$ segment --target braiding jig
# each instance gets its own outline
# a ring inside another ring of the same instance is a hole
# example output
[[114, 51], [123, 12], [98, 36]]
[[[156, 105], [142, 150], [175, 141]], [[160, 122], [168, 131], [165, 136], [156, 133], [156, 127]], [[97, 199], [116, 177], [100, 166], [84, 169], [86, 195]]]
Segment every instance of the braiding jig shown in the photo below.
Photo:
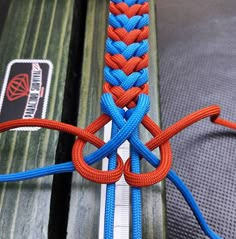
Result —
[[[220, 108], [214, 105], [199, 110], [185, 117], [163, 131], [147, 114], [150, 107], [150, 102], [148, 94], [148, 54], [149, 14], [149, 0], [110, 0], [110, 6], [109, 25], [107, 31], [104, 76], [105, 81], [101, 98], [101, 106], [103, 114], [84, 129], [56, 121], [45, 119], [22, 119], [5, 122], [0, 124], [0, 133], [18, 127], [36, 126], [69, 133], [76, 137], [72, 152], [72, 162], [63, 163], [30, 170], [23, 172], [18, 172], [0, 176], [0, 182], [11, 182], [31, 179], [54, 174], [76, 171], [83, 177], [93, 182], [107, 185], [104, 238], [113, 239], [115, 184], [124, 173], [127, 183], [131, 186], [132, 216], [132, 237], [136, 239], [142, 239], [142, 205], [141, 188], [155, 184], [167, 177], [179, 190], [192, 210], [202, 229], [209, 238], [220, 239], [218, 235], [210, 229], [191, 193], [183, 182], [171, 168], [172, 160], [171, 146], [169, 140], [179, 132], [202, 119], [209, 117], [213, 123], [218, 124], [236, 130], [236, 124], [219, 118]], [[111, 139], [106, 143], [94, 134], [105, 126], [110, 121], [112, 121], [112, 130]], [[118, 155], [117, 150], [127, 140], [131, 144], [130, 157], [124, 164], [122, 158]], [[141, 141], [139, 135], [139, 127], [141, 123], [154, 137], [144, 145]], [[108, 170], [104, 171], [93, 168], [91, 165], [105, 157], [109, 158]], [[140, 159], [146, 160], [155, 168], [152, 172], [141, 173]], [[89, 155], [83, 156], [83, 150], [86, 143], [94, 144], [98, 149]], [[155, 148], [160, 148], [160, 161], [152, 152]]]

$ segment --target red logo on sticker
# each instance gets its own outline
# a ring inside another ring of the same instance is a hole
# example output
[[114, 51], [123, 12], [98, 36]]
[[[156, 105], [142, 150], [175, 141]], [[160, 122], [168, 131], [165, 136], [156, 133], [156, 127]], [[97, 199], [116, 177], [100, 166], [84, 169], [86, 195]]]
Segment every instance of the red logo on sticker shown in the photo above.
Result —
[[[51, 62], [47, 60], [22, 59], [18, 59], [10, 62], [7, 67], [5, 77], [2, 83], [2, 89], [0, 93], [0, 123], [16, 119], [24, 119], [41, 118], [45, 118], [47, 107], [49, 95], [50, 86], [52, 71], [52, 66]], [[20, 128], [17, 130], [25, 130], [25, 128]], [[26, 129], [29, 130], [36, 130], [34, 129]]]
[[19, 74], [12, 78], [7, 86], [6, 95], [9, 101], [14, 101], [23, 97], [28, 96], [30, 88], [29, 83], [29, 78], [28, 74]]

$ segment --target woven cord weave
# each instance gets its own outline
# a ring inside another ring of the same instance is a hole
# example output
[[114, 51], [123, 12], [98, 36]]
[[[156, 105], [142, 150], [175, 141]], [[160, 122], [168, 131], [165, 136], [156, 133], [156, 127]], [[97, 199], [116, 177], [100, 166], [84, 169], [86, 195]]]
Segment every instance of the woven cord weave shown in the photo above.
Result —
[[[0, 182], [8, 182], [26, 180], [54, 174], [76, 171], [83, 177], [93, 182], [104, 184], [108, 184], [106, 199], [104, 239], [113, 239], [115, 188], [115, 184], [124, 173], [127, 183], [131, 186], [132, 218], [132, 237], [136, 239], [142, 238], [141, 187], [151, 186], [167, 177], [181, 193], [192, 210], [203, 231], [210, 239], [221, 239], [218, 235], [210, 229], [190, 191], [183, 182], [171, 168], [172, 158], [171, 146], [169, 140], [184, 129], [209, 116], [213, 123], [236, 130], [236, 124], [220, 118], [220, 107], [214, 105], [199, 110], [185, 117], [166, 129], [162, 131], [147, 114], [150, 106], [147, 83], [148, 79], [148, 45], [149, 5], [147, 0], [112, 0], [110, 4], [108, 35], [105, 58], [106, 66], [104, 70], [104, 93], [101, 98], [101, 108], [104, 113], [84, 129], [56, 121], [44, 119], [21, 119], [0, 123], [0, 133], [18, 127], [36, 126], [70, 133], [77, 137], [72, 150], [72, 162], [53, 165], [21, 172], [4, 175], [0, 175]], [[111, 138], [106, 144], [94, 134], [106, 125], [112, 119], [112, 131]], [[130, 158], [125, 163], [117, 153], [118, 148], [127, 140], [130, 144]], [[141, 123], [154, 137], [144, 145], [139, 138], [139, 127]], [[109, 159], [108, 171], [102, 171], [90, 166], [106, 157]], [[148, 161], [154, 168], [153, 172], [141, 173], [140, 162], [142, 158]], [[83, 150], [86, 143], [90, 143], [97, 147], [97, 150], [84, 157]], [[158, 146], [160, 150], [161, 160], [156, 157], [152, 152]]]
[[[148, 5], [147, 1], [135, 1], [126, 0], [122, 1], [110, 1], [110, 9], [108, 33], [108, 38], [106, 44], [106, 50], [107, 52], [105, 56], [106, 64], [104, 71], [105, 80], [112, 86], [119, 86], [126, 91], [136, 86], [140, 87], [148, 81], [147, 67], [147, 61], [142, 60], [147, 58], [148, 44], [147, 39], [149, 34], [145, 34], [142, 38], [137, 39], [145, 27], [148, 27], [149, 22], [148, 9]], [[141, 189], [132, 187], [131, 191], [132, 213], [132, 238], [142, 238], [142, 234]], [[115, 199], [115, 184], [107, 185], [106, 198], [105, 221], [104, 236], [109, 239], [113, 238]], [[140, 160], [135, 148], [131, 147], [130, 153], [131, 155], [131, 171], [135, 173], [140, 173]], [[131, 110], [123, 112], [124, 121], [128, 120]], [[112, 136], [117, 133], [117, 127], [113, 120], [112, 127]], [[115, 159], [111, 162], [110, 158], [108, 170], [114, 169], [115, 165]], [[132, 135], [133, 136], [139, 137], [139, 130], [137, 125], [136, 128]]]

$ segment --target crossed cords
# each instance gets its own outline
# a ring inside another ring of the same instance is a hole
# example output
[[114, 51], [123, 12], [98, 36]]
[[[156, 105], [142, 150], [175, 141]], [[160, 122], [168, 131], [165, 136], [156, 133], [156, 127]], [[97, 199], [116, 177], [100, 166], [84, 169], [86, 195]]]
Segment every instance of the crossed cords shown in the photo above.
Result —
[[[50, 166], [42, 168], [29, 170], [25, 172], [14, 173], [5, 175], [0, 175], [0, 181], [7, 182], [25, 180], [48, 175], [53, 174], [68, 172], [76, 169], [79, 174], [90, 181], [102, 184], [110, 184], [118, 181], [123, 173], [127, 182], [130, 186], [139, 187], [151, 186], [164, 179], [171, 172], [172, 154], [169, 139], [187, 127], [207, 117], [211, 117], [211, 122], [236, 130], [236, 123], [230, 122], [219, 117], [220, 113], [220, 107], [215, 105], [204, 108], [189, 115], [162, 131], [156, 123], [146, 114], [149, 108], [149, 97], [146, 95], [149, 87], [145, 84], [142, 88], [134, 87], [126, 92], [120, 87], [112, 86], [105, 82], [104, 87], [104, 94], [101, 101], [102, 107], [106, 112], [99, 117], [84, 129], [68, 124], [52, 120], [44, 119], [19, 119], [6, 122], [0, 124], [0, 133], [19, 127], [40, 127], [65, 132], [73, 135], [77, 137], [72, 150], [72, 160], [74, 167], [70, 163], [64, 163]], [[132, 146], [138, 151], [140, 158], [145, 158], [149, 163], [155, 167], [155, 171], [139, 174], [135, 174], [130, 171], [130, 157], [124, 164], [122, 159], [117, 153], [117, 162], [116, 169], [109, 171], [102, 171], [89, 166], [109, 155], [112, 151], [116, 151], [125, 140], [128, 140]], [[107, 124], [112, 119], [117, 124], [120, 130], [118, 134], [106, 143], [94, 134]], [[143, 125], [154, 137], [144, 145], [137, 136], [132, 136], [132, 132], [138, 127], [140, 120]], [[88, 141], [99, 149], [84, 157], [83, 154], [83, 148]], [[152, 152], [150, 152], [159, 147], [160, 151], [160, 161]], [[130, 108], [126, 112], [122, 109], [125, 107]], [[126, 114], [128, 119], [124, 121], [124, 114]], [[56, 166], [53, 171], [53, 166]]]
[[[117, 182], [123, 173], [128, 184], [135, 187], [143, 187], [152, 185], [160, 181], [166, 177], [170, 179], [174, 185], [178, 188], [192, 210], [202, 229], [210, 238], [218, 239], [222, 238], [210, 229], [191, 193], [182, 181], [171, 168], [172, 156], [169, 139], [184, 129], [202, 119], [209, 117], [213, 123], [227, 127], [236, 130], [236, 123], [230, 122], [219, 117], [220, 113], [220, 107], [215, 105], [201, 109], [185, 117], [163, 131], [146, 113], [149, 108], [148, 88], [146, 84], [141, 87], [134, 87], [126, 92], [122, 88], [105, 83], [104, 88], [105, 93], [102, 98], [101, 102], [103, 110], [105, 107], [105, 113], [92, 122], [87, 128], [83, 129], [64, 123], [46, 119], [21, 119], [5, 122], [0, 124], [0, 133], [8, 130], [20, 127], [41, 127], [65, 132], [76, 136], [77, 138], [74, 144], [72, 152], [72, 162], [64, 163], [26, 171], [4, 175], [0, 175], [0, 182], [8, 182], [26, 180], [53, 174], [69, 172], [76, 170], [85, 178], [96, 183], [107, 184], [111, 184]], [[117, 164], [115, 170], [106, 171], [102, 171], [89, 166], [106, 156], [109, 158], [109, 154], [116, 149], [127, 139], [139, 154], [140, 159], [143, 157], [156, 168], [153, 172], [138, 174], [130, 172], [130, 157], [126, 162], [123, 166], [123, 161], [119, 155], [117, 155]], [[118, 134], [106, 143], [94, 134], [107, 124], [112, 119], [120, 129]], [[132, 136], [132, 132], [138, 127], [140, 120], [143, 125], [154, 137], [144, 145], [137, 136]], [[83, 158], [83, 149], [87, 141], [100, 149]], [[151, 151], [158, 147], [160, 150], [161, 160], [157, 159]], [[124, 111], [122, 108], [126, 106], [130, 110]], [[128, 120], [124, 121], [124, 114]]]
[[[103, 114], [91, 123], [88, 127], [84, 129], [60, 122], [46, 119], [21, 119], [0, 123], [0, 132], [20, 127], [41, 127], [65, 132], [76, 136], [72, 151], [72, 162], [68, 162], [22, 172], [0, 175], [0, 182], [8, 182], [26, 180], [54, 174], [77, 171], [81, 176], [93, 182], [104, 184], [108, 184], [107, 197], [108, 206], [106, 211], [105, 230], [105, 238], [112, 238], [113, 228], [114, 202], [114, 185], [123, 174], [128, 184], [132, 186], [133, 204], [133, 238], [142, 238], [141, 213], [141, 187], [151, 186], [168, 177], [179, 190], [191, 208], [203, 231], [211, 238], [220, 239], [208, 226], [190, 191], [171, 168], [172, 160], [171, 146], [169, 140], [179, 132], [200, 120], [210, 116], [211, 122], [236, 130], [236, 124], [220, 118], [220, 106], [210, 106], [197, 111], [185, 117], [163, 131], [147, 114], [150, 107], [150, 100], [148, 94], [148, 70], [148, 41], [149, 7], [148, 0], [111, 0], [110, 5], [110, 10], [108, 32], [108, 38], [106, 42], [106, 47], [104, 77], [105, 81], [103, 88], [103, 94], [101, 98], [101, 106]], [[134, 165], [130, 157], [124, 164], [122, 159], [116, 151], [127, 139], [130, 143], [131, 149], [131, 157], [138, 160], [138, 164]], [[112, 138], [106, 143], [94, 134], [104, 127], [110, 120], [113, 124]], [[151, 134], [153, 138], [145, 144], [141, 141], [138, 132], [141, 123]], [[90, 165], [106, 157], [109, 157], [109, 170], [105, 171], [94, 168]], [[145, 159], [154, 167], [154, 171], [141, 173], [138, 165], [140, 159]], [[83, 150], [87, 142], [99, 149], [84, 157]], [[157, 147], [160, 151], [160, 160], [151, 152]]]

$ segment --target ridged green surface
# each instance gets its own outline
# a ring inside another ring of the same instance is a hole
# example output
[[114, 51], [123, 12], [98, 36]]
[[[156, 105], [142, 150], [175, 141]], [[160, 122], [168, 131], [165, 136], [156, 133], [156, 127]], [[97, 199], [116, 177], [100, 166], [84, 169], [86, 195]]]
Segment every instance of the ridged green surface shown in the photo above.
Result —
[[[86, 29], [82, 75], [78, 121], [78, 126], [83, 127], [84, 128], [101, 114], [100, 107], [100, 97], [102, 93], [103, 75], [104, 49], [106, 35], [106, 31], [108, 7], [108, 1], [101, 0], [99, 1], [89, 0], [88, 5], [86, 23]], [[79, 238], [98, 238], [99, 217], [100, 203], [100, 185], [90, 182], [82, 178], [78, 173], [74, 173], [73, 179], [70, 209], [68, 225], [68, 238], [72, 239]], [[92, 147], [88, 146], [84, 152], [86, 156], [92, 150], [96, 150]], [[104, 136], [100, 133], [100, 137]]]
[[[11, 0], [9, 10], [3, 28], [0, 41], [0, 71], [1, 87], [7, 65], [10, 61], [18, 58], [27, 59], [31, 58], [36, 59], [47, 59], [51, 60], [54, 66], [49, 99], [48, 109], [46, 117], [50, 119], [60, 120], [61, 116], [64, 91], [64, 87], [66, 76], [72, 16], [73, 10], [73, 0], [68, 1], [60, 0], [40, 0]], [[0, 184], [0, 238], [10, 238], [14, 239], [23, 238], [47, 238], [52, 177], [48, 177], [40, 179], [25, 182]], [[39, 167], [46, 165], [54, 164], [56, 150], [58, 138], [58, 132], [41, 129], [36, 132], [8, 132], [0, 135], [0, 173], [5, 174], [11, 172], [16, 172]]]
[[[105, 0], [96, 1], [89, 0], [88, 4], [84, 53], [82, 83], [81, 81], [80, 102], [78, 125], [81, 127], [85, 127], [97, 117], [100, 115], [100, 97], [102, 93], [104, 58], [104, 47], [105, 43], [109, 1]], [[100, 205], [100, 190], [101, 186], [87, 181], [81, 178], [78, 174], [74, 173], [70, 209], [68, 228], [68, 239], [81, 238], [86, 238], [90, 239], [98, 237]], [[165, 201], [164, 182], [151, 187], [143, 189], [143, 238], [149, 239], [153, 238], [166, 239]], [[157, 50], [156, 16], [155, 13], [155, 2], [151, 1], [151, 16], [150, 45], [150, 81], [149, 79], [151, 102], [151, 110], [150, 115], [158, 124], [160, 121], [158, 85]], [[141, 130], [144, 141], [150, 140], [150, 135]], [[88, 147], [84, 154], [87, 155], [91, 151], [92, 147]], [[154, 169], [145, 165], [145, 170], [152, 170]]]

